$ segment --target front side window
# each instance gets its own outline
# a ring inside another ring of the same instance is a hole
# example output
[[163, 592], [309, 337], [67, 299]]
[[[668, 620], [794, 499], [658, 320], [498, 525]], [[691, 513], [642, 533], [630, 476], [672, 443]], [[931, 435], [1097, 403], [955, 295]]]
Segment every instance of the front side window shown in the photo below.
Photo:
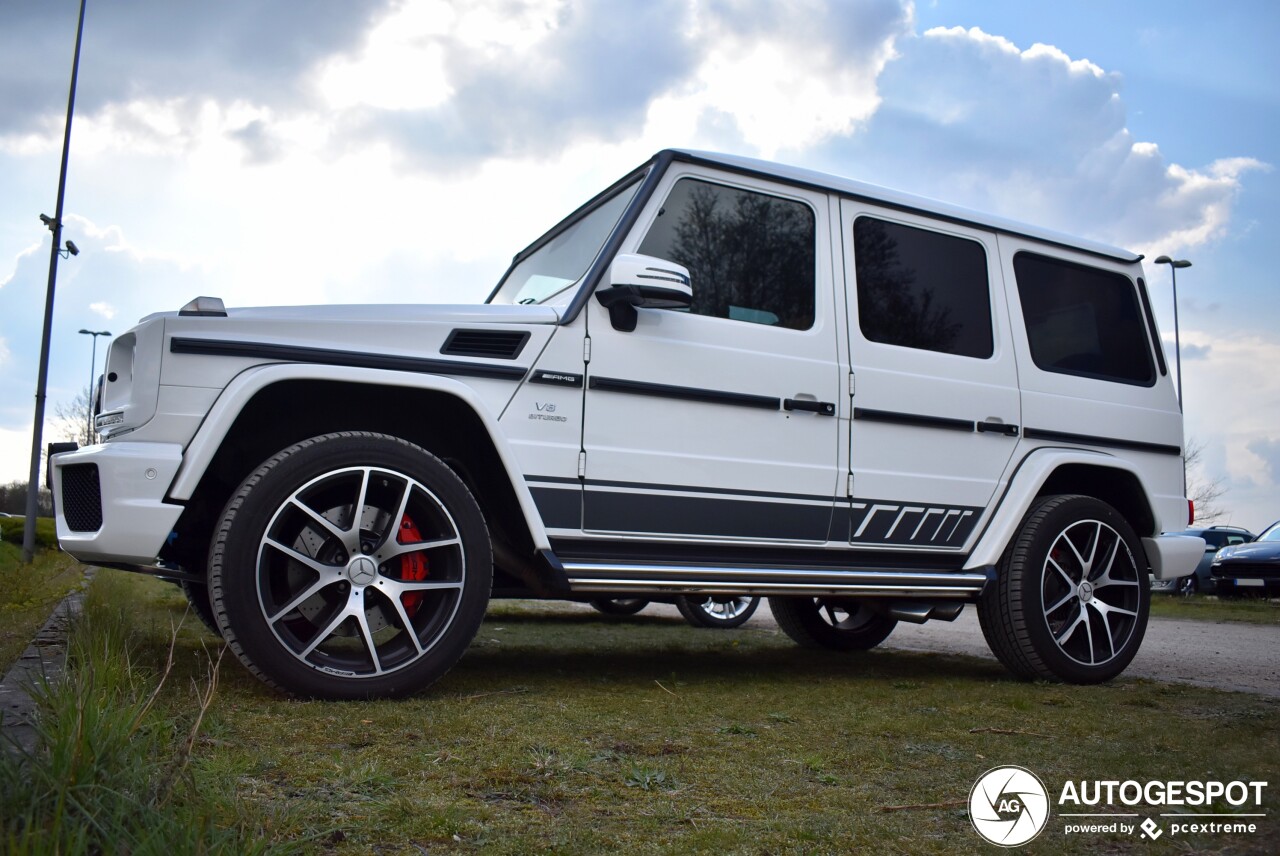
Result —
[[637, 252], [672, 261], [689, 269], [694, 299], [689, 311], [695, 314], [801, 330], [812, 328], [815, 315], [815, 217], [811, 208], [801, 202], [687, 178], [677, 181]]
[[1132, 280], [1121, 274], [1023, 251], [1014, 257], [1014, 268], [1032, 359], [1041, 370], [1136, 385], [1153, 385], [1155, 378], [1149, 342]]
[[577, 282], [587, 271], [615, 227], [640, 184], [638, 179], [603, 201], [548, 239], [544, 239], [541, 246], [512, 269], [489, 302], [498, 304], [525, 304], [542, 303]]
[[986, 252], [980, 242], [862, 215], [854, 223], [855, 270], [860, 329], [868, 341], [983, 359], [993, 356], [993, 332]]

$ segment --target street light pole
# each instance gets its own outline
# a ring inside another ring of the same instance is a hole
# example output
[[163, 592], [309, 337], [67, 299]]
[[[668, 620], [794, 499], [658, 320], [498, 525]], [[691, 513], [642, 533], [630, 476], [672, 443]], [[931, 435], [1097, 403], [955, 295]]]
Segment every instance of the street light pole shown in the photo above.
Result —
[[70, 83], [57, 200], [54, 218], [41, 217], [53, 233], [36, 394], [36, 400], [23, 541], [23, 562], [29, 564], [33, 561], [35, 548], [35, 524], [38, 508], [40, 466], [51, 332], [58, 257], [63, 250], [61, 235], [70, 141], [85, 11], [85, 0], [81, 0]]
[[94, 435], [93, 408], [94, 404], [93, 397], [94, 379], [96, 368], [96, 337], [101, 336], [111, 336], [110, 331], [91, 331], [87, 329], [81, 329], [78, 333], [92, 336], [93, 345], [91, 352], [91, 362], [88, 391], [87, 410], [87, 418], [88, 428], [86, 436], [88, 442], [92, 444]]
[[1178, 305], [1176, 279], [1176, 270], [1192, 266], [1191, 261], [1183, 259], [1175, 260], [1166, 255], [1161, 255], [1154, 260], [1156, 264], [1170, 264], [1171, 272], [1175, 322], [1175, 354], [1177, 370], [1177, 392], [1180, 409], [1183, 409], [1182, 376], [1180, 354], [1180, 337], [1178, 315]]

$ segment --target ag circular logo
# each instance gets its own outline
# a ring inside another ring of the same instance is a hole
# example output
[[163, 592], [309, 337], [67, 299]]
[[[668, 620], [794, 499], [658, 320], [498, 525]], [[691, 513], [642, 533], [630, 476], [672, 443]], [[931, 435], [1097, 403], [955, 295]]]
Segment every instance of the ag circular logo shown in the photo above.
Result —
[[1040, 779], [1028, 770], [1014, 765], [995, 768], [983, 774], [972, 788], [969, 799], [969, 814], [975, 830], [990, 843], [1005, 847], [1020, 846], [1034, 839], [1046, 826], [1049, 815], [1049, 800], [1047, 791]]

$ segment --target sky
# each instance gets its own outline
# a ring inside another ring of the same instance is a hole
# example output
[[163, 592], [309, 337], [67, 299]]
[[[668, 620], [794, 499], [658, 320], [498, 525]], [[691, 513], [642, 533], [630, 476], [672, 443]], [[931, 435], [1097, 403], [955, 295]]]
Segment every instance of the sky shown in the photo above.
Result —
[[[1202, 450], [1192, 478], [1220, 483], [1226, 522], [1259, 530], [1280, 516], [1280, 317], [1272, 255], [1280, 219], [1280, 4], [1265, 0], [1214, 3], [1185, 0], [598, 0], [220, 0], [88, 0], [65, 203], [64, 232], [81, 254], [58, 262], [47, 410], [70, 403], [90, 379], [91, 341], [80, 328], [122, 333], [149, 312], [175, 310], [196, 295], [217, 295], [231, 306], [325, 303], [482, 302], [517, 251], [590, 196], [662, 148], [689, 147], [767, 158], [872, 182], [1158, 256], [1190, 259], [1177, 284], [1187, 435]], [[0, 4], [0, 483], [27, 477], [51, 236], [37, 215], [54, 215], [78, 0], [3, 0]], [[1147, 263], [1146, 272], [1167, 350], [1174, 352], [1174, 304], [1168, 267]]]

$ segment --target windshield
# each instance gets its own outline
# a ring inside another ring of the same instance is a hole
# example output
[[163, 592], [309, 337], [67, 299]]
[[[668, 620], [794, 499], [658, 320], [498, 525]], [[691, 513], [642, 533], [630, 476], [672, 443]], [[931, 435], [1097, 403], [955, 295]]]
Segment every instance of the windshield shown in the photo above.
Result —
[[1273, 524], [1259, 536], [1258, 541], [1280, 541], [1280, 522]]
[[512, 269], [490, 302], [496, 304], [523, 304], [542, 303], [577, 282], [588, 270], [634, 195], [640, 183], [637, 179], [597, 205], [545, 242], [535, 251]]

